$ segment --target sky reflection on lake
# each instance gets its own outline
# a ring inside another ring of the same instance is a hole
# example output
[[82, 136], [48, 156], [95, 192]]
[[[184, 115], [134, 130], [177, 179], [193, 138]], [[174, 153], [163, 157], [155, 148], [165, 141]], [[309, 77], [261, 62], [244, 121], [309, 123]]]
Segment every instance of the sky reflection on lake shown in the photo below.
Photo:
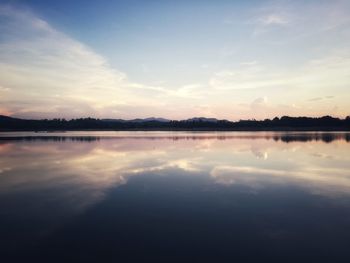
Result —
[[[344, 246], [350, 241], [350, 154], [349, 133], [196, 133], [144, 132], [110, 133], [22, 134], [2, 134], [0, 140], [0, 242], [2, 254], [13, 263], [30, 257], [37, 260], [66, 261], [120, 258], [122, 262], [138, 259], [175, 261], [213, 259], [223, 262], [235, 259], [255, 260], [259, 258], [269, 260], [281, 260], [283, 256], [291, 254], [290, 259], [299, 261], [336, 259], [340, 262], [350, 260]], [[252, 248], [257, 254], [247, 253]]]

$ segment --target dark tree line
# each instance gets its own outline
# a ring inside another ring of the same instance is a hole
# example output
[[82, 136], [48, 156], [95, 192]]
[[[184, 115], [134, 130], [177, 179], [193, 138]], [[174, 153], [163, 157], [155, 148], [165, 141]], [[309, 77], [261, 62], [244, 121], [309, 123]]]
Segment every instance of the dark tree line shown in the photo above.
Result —
[[87, 130], [350, 130], [350, 116], [343, 119], [327, 116], [317, 118], [305, 117], [290, 117], [286, 116], [279, 118], [260, 120], [242, 120], [235, 122], [224, 120], [211, 121], [199, 120], [194, 121], [186, 120], [164, 122], [160, 121], [140, 121], [110, 120], [104, 120], [92, 118], [82, 118], [69, 120], [59, 119], [26, 120], [4, 116], [0, 116], [0, 131], [44, 131]]

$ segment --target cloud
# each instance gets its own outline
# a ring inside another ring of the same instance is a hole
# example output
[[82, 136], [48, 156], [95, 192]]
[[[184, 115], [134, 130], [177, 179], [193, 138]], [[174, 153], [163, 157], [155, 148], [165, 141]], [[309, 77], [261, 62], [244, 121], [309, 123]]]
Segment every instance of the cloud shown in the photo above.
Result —
[[240, 65], [242, 66], [254, 66], [258, 64], [259, 63], [255, 60], [251, 61], [245, 62], [241, 62]]
[[[94, 52], [87, 46], [54, 29], [45, 21], [24, 10], [18, 10], [8, 6], [0, 6], [0, 16], [2, 20], [1, 33], [6, 33], [7, 37], [1, 40], [0, 45], [0, 84], [2, 88], [7, 90], [8, 99], [1, 104], [11, 101], [16, 103], [6, 106], [14, 113], [18, 114], [34, 110], [50, 112], [57, 112], [57, 108], [64, 106], [79, 107], [79, 103], [89, 105], [97, 112], [99, 107], [102, 107], [109, 103], [123, 99], [123, 87], [128, 85], [125, 74], [111, 68], [106, 60]], [[30, 101], [33, 107], [19, 107], [21, 103]], [[11, 105], [16, 105], [16, 110]]]
[[250, 105], [251, 115], [254, 116], [259, 116], [259, 118], [268, 118], [270, 113], [276, 111], [281, 111], [279, 106], [274, 106], [269, 103], [268, 98], [265, 96], [261, 97], [259, 97], [252, 101]]
[[327, 100], [328, 99], [332, 99], [336, 96], [327, 96], [323, 97], [317, 97], [309, 99], [309, 101], [313, 102], [318, 101]]
[[173, 118], [178, 115], [182, 115], [192, 107], [190, 103], [184, 104], [187, 99], [193, 101], [203, 98], [203, 86], [199, 83], [192, 83], [178, 87], [166, 88], [160, 85], [147, 85], [131, 81], [125, 73], [111, 67], [106, 59], [84, 44], [57, 30], [48, 23], [28, 10], [0, 5], [0, 18], [2, 22], [0, 33], [7, 37], [0, 39], [0, 114], [29, 118], [43, 118], [62, 117], [67, 118], [87, 116], [110, 118], [116, 117], [122, 118], [149, 117], [160, 111], [166, 117]]
[[262, 8], [257, 10], [250, 22], [254, 27], [253, 31], [251, 36], [255, 38], [256, 37], [261, 37], [268, 33], [271, 37], [275, 33], [281, 36], [286, 32], [291, 29], [291, 27], [295, 22], [295, 16], [288, 7], [284, 7], [272, 5], [270, 6], [265, 6]]
[[322, 97], [316, 97], [314, 98], [308, 100], [310, 101], [319, 101], [325, 99]]
[[329, 52], [321, 57], [311, 59], [305, 62], [299, 67], [290, 69], [286, 69], [268, 64], [258, 63], [247, 64], [214, 73], [210, 79], [209, 84], [212, 88], [220, 90], [252, 89], [267, 88], [285, 88], [289, 87], [298, 88], [303, 88], [307, 89], [316, 87], [320, 89], [331, 90], [348, 87], [350, 79], [349, 71], [350, 67], [350, 50], [343, 49]]
[[5, 92], [11, 90], [9, 88], [5, 88], [1, 86], [0, 87], [0, 92]]
[[[108, 60], [83, 43], [60, 31], [30, 11], [9, 6], [0, 5], [0, 34], [5, 37], [0, 37], [0, 113], [29, 118], [51, 117], [63, 117], [68, 118], [86, 116], [113, 118], [124, 118], [147, 117], [157, 115], [173, 119], [208, 115], [231, 119], [251, 117], [259, 118], [258, 113], [253, 108], [265, 107], [264, 115], [297, 113], [306, 114], [313, 112], [320, 114], [321, 110], [317, 104], [307, 103], [308, 98], [314, 99], [326, 97], [333, 94], [345, 94], [337, 97], [338, 110], [332, 109], [342, 115], [347, 108], [346, 102], [349, 85], [350, 52], [349, 48], [324, 48], [320, 43], [322, 54], [312, 50], [297, 64], [290, 66], [289, 50], [290, 46], [286, 47], [286, 56], [277, 59], [287, 61], [273, 61], [277, 57], [265, 48], [265, 42], [249, 43], [252, 39], [245, 39], [238, 35], [238, 40], [245, 40], [243, 49], [249, 51], [249, 56], [243, 54], [238, 46], [231, 43], [228, 39], [222, 42], [225, 47], [221, 55], [230, 57], [228, 62], [220, 57], [220, 63], [204, 61], [199, 64], [206, 68], [204, 75], [195, 74], [185, 83], [176, 86], [153, 82], [153, 85], [138, 83], [128, 77], [126, 73], [111, 66]], [[276, 31], [263, 40], [270, 41], [275, 36], [284, 41], [294, 36], [293, 32], [313, 34], [328, 22], [322, 21], [319, 29], [314, 21], [309, 25], [290, 9], [280, 7], [270, 7], [255, 13], [254, 17], [247, 26], [251, 30], [258, 28]], [[335, 19], [337, 13], [342, 14], [342, 24], [335, 24], [331, 28], [344, 28], [341, 35], [345, 41], [346, 11], [339, 11], [339, 7], [334, 7], [331, 15], [327, 16], [327, 20]], [[269, 104], [250, 103], [255, 98], [263, 98], [266, 94], [269, 98]], [[285, 107], [272, 104], [277, 101]], [[301, 46], [301, 54], [306, 50]], [[306, 107], [313, 107], [312, 111]], [[308, 8], [305, 13], [311, 12]], [[278, 34], [283, 32], [283, 37]]]
[[[271, 118], [275, 116], [288, 115], [294, 116], [299, 115], [317, 116], [331, 114], [329, 111], [335, 112], [336, 116], [343, 117], [348, 114], [347, 100], [350, 99], [347, 90], [349, 89], [350, 77], [349, 73], [350, 65], [350, 49], [336, 49], [302, 62], [299, 66], [288, 67], [280, 66], [260, 61], [259, 63], [240, 63], [240, 64], [215, 73], [209, 78], [208, 85], [208, 97], [221, 101], [222, 105], [230, 103], [230, 99], [235, 104], [231, 114], [242, 116], [241, 118], [267, 118]], [[309, 97], [311, 101], [326, 101], [330, 103], [337, 103], [338, 108], [335, 110], [333, 105], [329, 105], [325, 107], [320, 104], [311, 104], [307, 102]], [[270, 103], [261, 99], [267, 95], [268, 95]], [[251, 103], [253, 97], [260, 99]], [[219, 110], [211, 110], [217, 113]], [[318, 97], [313, 97], [316, 93]], [[337, 95], [342, 93], [342, 97]], [[220, 107], [216, 105], [216, 109]]]
[[253, 89], [274, 86], [282, 84], [279, 75], [271, 71], [268, 71], [262, 67], [262, 65], [255, 63], [246, 63], [238, 68], [231, 70], [226, 70], [217, 72], [213, 74], [209, 81], [209, 86], [215, 89], [220, 90], [238, 90]]
[[265, 69], [260, 66], [251, 65], [253, 66], [242, 67], [231, 70], [226, 70], [218, 72], [213, 74], [209, 81], [209, 86], [217, 90], [241, 90], [254, 89], [279, 86], [284, 84], [282, 79], [278, 72], [273, 72]]
[[282, 16], [283, 15], [277, 14], [271, 14], [263, 17], [259, 20], [262, 24], [267, 26], [272, 25], [284, 25], [288, 24], [288, 22], [287, 18]]
[[0, 33], [7, 36], [0, 39], [0, 92], [1, 112], [22, 117], [79, 117], [88, 115], [99, 117], [114, 117], [106, 110], [123, 105], [137, 105], [141, 108], [150, 105], [160, 105], [158, 97], [173, 96], [183, 97], [190, 96], [190, 90], [194, 87], [187, 87], [174, 91], [169, 91], [162, 87], [146, 85], [130, 81], [125, 73], [111, 67], [106, 59], [84, 44], [57, 30], [45, 21], [38, 17], [28, 10], [18, 9], [11, 6], [0, 5], [0, 18], [2, 22], [0, 29]]
[[254, 100], [251, 104], [251, 108], [254, 110], [260, 110], [266, 107], [267, 106], [267, 102], [268, 100], [266, 96], [262, 97], [260, 97]]

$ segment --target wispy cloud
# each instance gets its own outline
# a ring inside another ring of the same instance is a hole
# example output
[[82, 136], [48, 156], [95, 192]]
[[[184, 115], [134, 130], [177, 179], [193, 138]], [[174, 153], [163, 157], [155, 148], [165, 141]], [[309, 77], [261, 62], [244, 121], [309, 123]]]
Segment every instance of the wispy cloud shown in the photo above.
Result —
[[[214, 30], [203, 30], [203, 50], [189, 41], [189, 50], [194, 50], [196, 63], [181, 71], [174, 68], [169, 77], [154, 69], [166, 66], [171, 72], [171, 62], [176, 59], [173, 54], [161, 54], [169, 56], [169, 63], [162, 64], [161, 59], [143, 62], [142, 57], [147, 51], [138, 46], [139, 53], [133, 55], [141, 60], [136, 60], [135, 69], [141, 66], [145, 74], [138, 75], [137, 70], [132, 74], [112, 66], [127, 64], [114, 61], [110, 64], [108, 58], [99, 54], [92, 48], [52, 26], [48, 21], [39, 17], [29, 10], [0, 5], [0, 66], [0, 114], [10, 114], [22, 117], [64, 117], [68, 118], [85, 116], [129, 118], [159, 115], [169, 118], [181, 118], [210, 115], [229, 119], [271, 117], [282, 114], [319, 115], [331, 110], [342, 115], [348, 114], [347, 102], [350, 98], [347, 92], [349, 88], [350, 50], [346, 45], [350, 37], [348, 26], [349, 1], [335, 1], [331, 3], [327, 2], [300, 5], [290, 1], [271, 1], [242, 10], [242, 14], [231, 18], [233, 22]], [[251, 36], [255, 31], [258, 35], [254, 40]], [[174, 50], [182, 47], [173, 45]], [[326, 96], [334, 96], [333, 101]], [[186, 57], [181, 63], [186, 64]], [[128, 53], [123, 59], [128, 59]], [[309, 103], [319, 101], [323, 103]]]
[[260, 23], [267, 26], [272, 25], [284, 25], [288, 24], [288, 22], [287, 18], [279, 14], [270, 14], [268, 15], [263, 17], [259, 19], [259, 22], [262, 22]]
[[[24, 102], [30, 102], [39, 110], [49, 112], [56, 111], [61, 106], [77, 105], [85, 103], [96, 109], [104, 104], [123, 97], [120, 90], [127, 85], [126, 75], [110, 67], [105, 59], [94, 52], [88, 47], [51, 27], [46, 21], [42, 20], [26, 10], [18, 10], [8, 6], [0, 6], [0, 15], [3, 22], [1, 30], [6, 32], [7, 38], [0, 41], [0, 69], [1, 73], [0, 84], [7, 92], [7, 98], [16, 101], [18, 105]], [[23, 107], [22, 109], [17, 108], [15, 113], [19, 113], [33, 110], [33, 108]], [[11, 105], [7, 105], [12, 112]]]
[[[298, 115], [313, 115], [335, 114], [341, 116], [347, 116], [347, 100], [350, 98], [347, 92], [350, 81], [350, 75], [348, 74], [350, 67], [350, 50], [338, 50], [325, 55], [324, 53], [323, 57], [306, 61], [300, 67], [288, 68], [279, 67], [269, 64], [260, 63], [242, 64], [233, 68], [215, 73], [209, 80], [209, 86], [211, 87], [210, 96], [221, 94], [220, 99], [223, 101], [229, 97], [244, 104], [234, 106], [237, 112], [246, 116], [254, 116], [260, 118], [283, 114]], [[326, 104], [309, 103], [323, 100], [329, 102]], [[248, 97], [244, 94], [250, 94], [250, 100], [242, 100], [243, 97]], [[252, 96], [259, 98], [252, 102]], [[333, 109], [337, 104], [337, 111]], [[316, 93], [319, 97], [313, 97]], [[269, 96], [269, 102], [265, 97]], [[341, 98], [337, 94], [342, 94]]]
[[324, 97], [317, 97], [309, 99], [308, 101], [315, 102], [316, 101], [320, 101], [329, 99], [333, 99], [335, 97], [333, 96], [326, 96]]
[[228, 70], [220, 71], [214, 74], [210, 80], [209, 83], [212, 88], [222, 90], [272, 88], [284, 88], [289, 87], [310, 89], [315, 87], [327, 90], [348, 87], [349, 77], [348, 71], [350, 68], [350, 50], [340, 50], [327, 54], [320, 58], [311, 59], [298, 68], [288, 69], [278, 68], [272, 65], [259, 63], [259, 64], [254, 63], [242, 65]]
[[48, 23], [27, 10], [13, 8], [12, 6], [0, 6], [0, 17], [3, 22], [0, 28], [1, 33], [6, 34], [6, 38], [0, 39], [0, 100], [1, 104], [0, 114], [9, 114], [29, 118], [54, 117], [64, 117], [68, 118], [85, 116], [108, 117], [122, 117], [127, 118], [152, 116], [157, 112], [161, 112], [167, 117], [173, 117], [189, 111], [190, 105], [177, 105], [185, 100], [195, 100], [202, 97], [202, 85], [198, 83], [192, 83], [178, 87], [166, 88], [160, 85], [147, 85], [131, 81], [125, 73], [111, 67], [106, 59], [84, 44], [57, 30]]
[[[119, 105], [137, 105], [141, 108], [145, 105], [155, 104], [158, 95], [168, 93], [167, 89], [131, 82], [126, 74], [111, 67], [106, 59], [82, 43], [57, 30], [43, 20], [27, 10], [13, 8], [12, 6], [0, 6], [0, 17], [2, 21], [0, 32], [7, 37], [0, 40], [0, 100], [3, 107], [1, 113], [27, 117], [36, 117], [45, 115], [66, 117], [91, 116], [108, 116], [112, 117], [108, 110]], [[141, 89], [146, 90], [146, 94], [137, 94]], [[150, 96], [153, 90], [156, 96]]]
[[267, 106], [268, 100], [266, 96], [262, 97], [260, 97], [254, 100], [251, 104], [251, 108], [254, 110], [259, 110], [263, 109]]

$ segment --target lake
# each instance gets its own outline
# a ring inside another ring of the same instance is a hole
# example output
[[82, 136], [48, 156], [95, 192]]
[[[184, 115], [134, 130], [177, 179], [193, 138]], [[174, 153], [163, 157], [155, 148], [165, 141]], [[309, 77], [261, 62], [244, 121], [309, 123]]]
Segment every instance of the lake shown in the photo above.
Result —
[[350, 133], [296, 132], [81, 132], [39, 133], [0, 133], [0, 254], [3, 262], [255, 262], [350, 262]]

